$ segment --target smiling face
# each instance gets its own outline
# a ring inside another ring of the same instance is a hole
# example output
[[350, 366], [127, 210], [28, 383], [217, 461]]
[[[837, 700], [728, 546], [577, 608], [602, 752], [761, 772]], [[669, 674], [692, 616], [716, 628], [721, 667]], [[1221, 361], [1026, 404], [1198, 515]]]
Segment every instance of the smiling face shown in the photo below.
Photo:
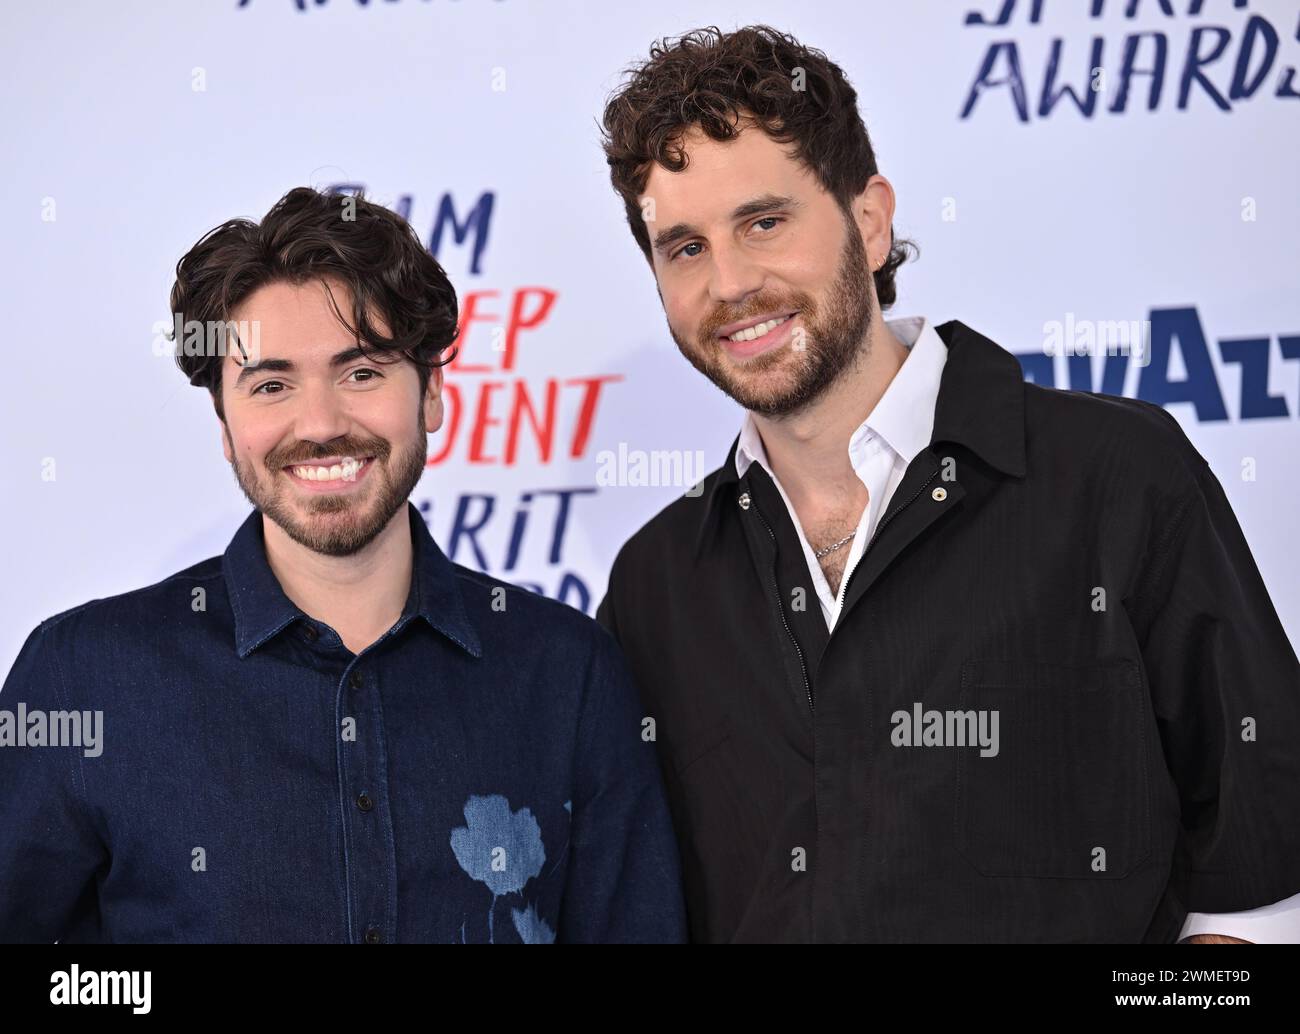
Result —
[[[893, 192], [870, 186], [854, 203], [862, 208], [861, 225], [818, 182], [815, 175], [757, 127], [749, 126], [728, 142], [715, 141], [693, 127], [681, 139], [689, 160], [685, 170], [673, 173], [656, 164], [647, 179], [641, 207], [655, 218], [647, 221], [658, 288], [672, 336], [688, 361], [743, 407], [766, 416], [789, 416], [816, 400], [853, 361], [869, 349], [875, 294], [864, 236], [886, 253]], [[883, 243], [872, 240], [879, 226], [885, 227]]]
[[[231, 316], [234, 321], [259, 321], [258, 367], [245, 369], [237, 347], [223, 357], [221, 389], [224, 403], [223, 450], [247, 499], [295, 542], [329, 556], [348, 556], [372, 541], [405, 504], [425, 469], [428, 434], [442, 426], [441, 368], [434, 368], [422, 398], [416, 366], [402, 356], [370, 349], [367, 357], [335, 315], [321, 280], [301, 284], [272, 283], [253, 292]], [[333, 296], [343, 314], [351, 311], [351, 294], [343, 282], [330, 278]], [[382, 318], [373, 318], [382, 333], [390, 332]]]

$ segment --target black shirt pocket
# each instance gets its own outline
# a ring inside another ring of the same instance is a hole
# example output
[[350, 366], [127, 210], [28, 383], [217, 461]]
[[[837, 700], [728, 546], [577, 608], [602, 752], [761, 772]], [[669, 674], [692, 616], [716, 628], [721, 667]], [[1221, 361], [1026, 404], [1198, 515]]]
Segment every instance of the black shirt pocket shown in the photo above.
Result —
[[1134, 661], [1076, 665], [978, 659], [962, 665], [961, 710], [998, 712], [998, 752], [984, 757], [978, 749], [963, 749], [956, 765], [955, 836], [958, 850], [982, 875], [1100, 879], [1124, 877], [1142, 863], [1150, 849], [1147, 743], [1140, 674]]

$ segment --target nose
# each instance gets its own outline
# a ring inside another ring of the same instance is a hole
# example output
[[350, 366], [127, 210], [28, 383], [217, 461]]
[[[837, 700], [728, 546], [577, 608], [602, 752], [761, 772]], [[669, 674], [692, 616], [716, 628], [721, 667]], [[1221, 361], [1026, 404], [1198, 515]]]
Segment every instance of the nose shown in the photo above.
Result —
[[298, 410], [294, 424], [294, 431], [299, 440], [305, 442], [310, 441], [324, 446], [335, 440], [347, 435], [352, 422], [345, 403], [331, 385], [304, 384], [300, 389]]
[[742, 304], [748, 297], [761, 289], [764, 281], [764, 273], [761, 267], [750, 259], [741, 247], [724, 243], [717, 246], [712, 253], [712, 262], [709, 284], [710, 295], [713, 301], [733, 305]]

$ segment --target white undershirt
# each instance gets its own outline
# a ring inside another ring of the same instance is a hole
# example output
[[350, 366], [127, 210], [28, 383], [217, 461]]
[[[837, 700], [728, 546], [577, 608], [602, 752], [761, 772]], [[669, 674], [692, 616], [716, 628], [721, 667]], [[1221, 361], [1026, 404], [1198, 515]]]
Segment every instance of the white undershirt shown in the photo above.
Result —
[[[879, 520], [912, 459], [930, 443], [940, 379], [947, 356], [947, 347], [924, 316], [887, 321], [886, 325], [910, 352], [872, 411], [852, 435], [847, 449], [853, 469], [867, 489], [869, 498], [851, 543], [840, 548], [849, 550], [840, 585], [842, 590], [866, 547]], [[742, 477], [751, 462], [759, 462], [776, 485], [788, 509], [806, 559], [828, 628], [833, 628], [841, 609], [842, 598], [833, 593], [782, 485], [768, 463], [763, 443], [751, 413], [746, 414], [735, 456], [738, 475]]]

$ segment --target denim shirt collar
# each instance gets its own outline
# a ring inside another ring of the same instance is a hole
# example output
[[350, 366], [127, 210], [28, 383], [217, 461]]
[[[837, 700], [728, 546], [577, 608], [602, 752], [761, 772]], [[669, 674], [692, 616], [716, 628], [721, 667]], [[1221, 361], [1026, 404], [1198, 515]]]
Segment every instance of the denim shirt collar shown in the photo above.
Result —
[[[297, 620], [306, 619], [304, 612], [288, 598], [267, 562], [261, 511], [254, 509], [235, 533], [223, 556], [223, 571], [234, 617], [236, 653], [242, 659]], [[438, 547], [417, 508], [408, 499], [406, 506], [413, 547], [412, 582], [399, 627], [415, 616], [421, 617], [433, 628], [476, 659], [482, 656], [479, 637], [467, 614], [454, 565]]]

